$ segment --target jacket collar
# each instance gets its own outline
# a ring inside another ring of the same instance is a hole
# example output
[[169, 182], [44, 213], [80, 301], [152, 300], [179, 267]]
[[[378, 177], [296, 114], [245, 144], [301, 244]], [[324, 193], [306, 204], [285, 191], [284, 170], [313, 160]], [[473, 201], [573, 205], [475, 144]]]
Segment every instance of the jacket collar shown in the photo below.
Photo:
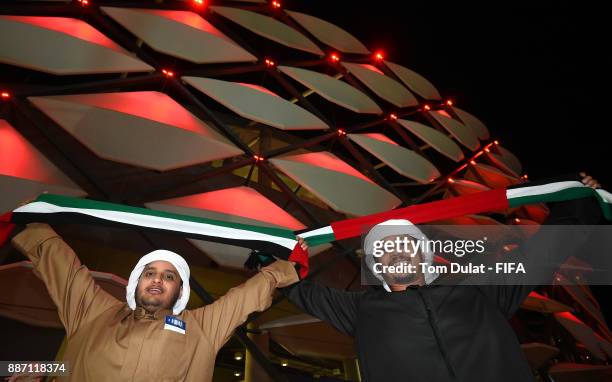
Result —
[[145, 319], [154, 320], [163, 320], [168, 315], [172, 315], [172, 311], [168, 309], [163, 309], [158, 311], [154, 313], [148, 313], [142, 306], [137, 306], [133, 313], [135, 320]]

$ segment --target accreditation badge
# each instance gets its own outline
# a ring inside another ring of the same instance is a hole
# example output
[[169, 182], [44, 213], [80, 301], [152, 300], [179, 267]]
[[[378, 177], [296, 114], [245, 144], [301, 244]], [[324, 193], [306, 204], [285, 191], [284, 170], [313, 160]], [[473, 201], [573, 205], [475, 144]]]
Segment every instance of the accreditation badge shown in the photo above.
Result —
[[186, 324], [184, 321], [172, 316], [168, 315], [167, 315], [165, 319], [165, 323], [164, 328], [166, 330], [170, 330], [184, 335], [186, 330]]

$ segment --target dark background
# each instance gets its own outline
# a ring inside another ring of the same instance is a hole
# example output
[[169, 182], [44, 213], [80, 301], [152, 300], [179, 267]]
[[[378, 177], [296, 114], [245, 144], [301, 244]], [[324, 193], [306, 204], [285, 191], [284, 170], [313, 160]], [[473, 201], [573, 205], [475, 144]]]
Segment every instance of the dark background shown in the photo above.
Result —
[[[607, 190], [612, 189], [612, 178], [609, 140], [611, 127], [609, 72], [612, 68], [609, 52], [612, 33], [610, 21], [601, 5], [582, 1], [524, 1], [479, 3], [475, 2], [406, 1], [298, 1], [283, 1], [287, 9], [301, 11], [328, 20], [353, 34], [371, 50], [382, 49], [387, 60], [399, 63], [423, 75], [435, 85], [444, 97], [452, 99], [457, 106], [474, 114], [486, 124], [492, 136], [521, 159], [524, 170], [532, 180], [582, 170], [594, 175]], [[612, 316], [610, 298], [611, 286], [592, 287], [609, 323]]]
[[485, 122], [494, 138], [518, 156], [531, 180], [584, 168], [609, 186], [612, 176], [607, 167], [612, 161], [606, 157], [610, 146], [605, 137], [610, 129], [608, 78], [612, 60], [604, 54], [610, 50], [611, 27], [609, 18], [605, 20], [607, 12], [586, 2], [550, 1], [534, 1], [532, 6], [527, 1], [493, 2], [494, 6], [478, 6], [471, 2], [450, 3], [435, 1], [284, 1], [288, 9], [302, 11], [325, 19], [349, 31], [371, 50], [382, 49], [387, 59], [404, 65], [420, 73], [432, 82], [445, 98], [451, 98], [456, 105], [472, 113]]
[[[531, 180], [579, 170], [587, 171], [600, 180], [605, 188], [612, 191], [612, 173], [609, 169], [610, 90], [608, 73], [612, 66], [606, 52], [610, 50], [610, 12], [604, 9], [604, 2], [566, 1], [492, 1], [488, 3], [397, 0], [360, 1], [356, 0], [280, 0], [285, 8], [304, 12], [328, 20], [353, 34], [372, 50], [382, 49], [387, 59], [409, 67], [429, 79], [445, 97], [450, 98], [459, 106], [482, 119], [489, 128], [493, 137], [519, 157]], [[24, 359], [34, 351], [41, 352], [33, 358], [48, 359], [62, 340], [62, 331], [44, 329], [0, 349], [0, 359]], [[610, 295], [612, 287], [592, 287], [610, 324], [612, 317]], [[0, 318], [0, 325], [8, 333], [29, 333], [26, 325]], [[41, 345], [34, 349], [27, 345], [37, 340]]]

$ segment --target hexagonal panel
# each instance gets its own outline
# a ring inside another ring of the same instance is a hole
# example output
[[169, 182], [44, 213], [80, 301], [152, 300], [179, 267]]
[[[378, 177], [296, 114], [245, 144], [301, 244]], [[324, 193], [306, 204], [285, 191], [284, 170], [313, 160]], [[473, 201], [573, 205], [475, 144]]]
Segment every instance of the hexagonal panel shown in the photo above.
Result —
[[30, 97], [32, 103], [86, 146], [102, 158], [160, 171], [164, 171], [239, 155], [244, 153], [216, 131], [200, 120], [167, 95], [153, 91], [134, 92], [70, 95], [64, 96]]
[[404, 107], [417, 106], [418, 102], [412, 93], [402, 85], [393, 79], [385, 75], [374, 66], [367, 64], [349, 63], [343, 62], [342, 65], [352, 74], [369, 88], [377, 95], [388, 102], [398, 107]]
[[463, 159], [464, 155], [460, 147], [449, 137], [437, 130], [433, 128], [418, 122], [399, 119], [396, 121], [402, 126], [411, 132], [434, 149], [436, 150], [450, 159], [457, 162]]
[[34, 198], [43, 192], [47, 192], [71, 196], [83, 196], [87, 194], [82, 190], [58, 168], [33, 146], [6, 121], [0, 119], [0, 188], [2, 197], [0, 199], [0, 213], [14, 209], [23, 202]]
[[341, 28], [329, 22], [307, 14], [293, 11], [285, 11], [290, 16], [309, 32], [319, 40], [325, 44], [330, 46], [344, 53], [365, 54], [371, 53], [360, 41], [348, 32]]
[[296, 49], [315, 54], [322, 57], [325, 54], [315, 44], [298, 31], [283, 23], [271, 17], [250, 11], [236, 8], [220, 6], [210, 6], [209, 9], [222, 16], [261, 36], [291, 48]]
[[407, 86], [415, 93], [426, 99], [433, 100], [440, 100], [441, 96], [437, 89], [425, 78], [419, 74], [401, 65], [389, 61], [385, 61], [385, 63], [390, 70]]
[[156, 51], [199, 64], [239, 62], [254, 62], [258, 59], [222, 33], [198, 14], [187, 11], [101, 7], [103, 11]]
[[364, 215], [393, 209], [400, 204], [401, 200], [360, 173], [345, 162], [329, 152], [312, 153], [293, 155], [270, 159], [272, 164], [316, 196], [335, 210], [352, 215]]
[[198, 90], [222, 104], [240, 116], [284, 130], [320, 130], [329, 128], [326, 124], [313, 114], [298, 106], [280, 97], [267, 89], [257, 85], [218, 80], [210, 78], [192, 77], [181, 77], [184, 81]]
[[474, 131], [470, 128], [458, 121], [454, 119], [447, 113], [443, 110], [427, 111], [427, 113], [431, 116], [459, 142], [469, 149], [473, 151], [480, 147], [480, 143]]
[[279, 66], [278, 70], [309, 88], [327, 100], [348, 109], [358, 113], [377, 114], [382, 114], [382, 109], [366, 95], [357, 89], [347, 83], [328, 75], [310, 70], [300, 68], [284, 66]]
[[398, 173], [416, 181], [420, 183], [426, 184], [431, 182], [440, 176], [440, 173], [434, 165], [419, 154], [413, 151], [403, 147], [394, 142], [382, 134], [371, 133], [369, 134], [349, 134], [348, 137]]
[[154, 68], [143, 62], [122, 48], [90, 25], [78, 19], [61, 17], [13, 16], [0, 15], [0, 53], [0, 62], [48, 73], [61, 75], [155, 71]]

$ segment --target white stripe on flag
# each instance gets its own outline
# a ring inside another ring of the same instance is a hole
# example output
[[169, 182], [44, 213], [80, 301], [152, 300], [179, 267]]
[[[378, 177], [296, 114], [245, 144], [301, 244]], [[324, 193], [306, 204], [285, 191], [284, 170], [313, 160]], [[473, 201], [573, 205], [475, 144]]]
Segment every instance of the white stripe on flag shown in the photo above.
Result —
[[298, 236], [305, 238], [322, 235], [333, 234], [333, 231], [331, 226], [328, 226], [324, 227], [309, 231], [301, 233]]
[[609, 192], [605, 190], [601, 189], [596, 189], [596, 191], [603, 200], [607, 203], [612, 204], [612, 194]]
[[44, 202], [34, 202], [18, 208], [14, 212], [18, 213], [22, 212], [31, 213], [49, 213], [70, 212], [82, 214], [116, 222], [151, 228], [223, 238], [241, 240], [255, 240], [275, 243], [292, 251], [297, 242], [296, 240], [275, 236], [253, 231], [209, 224], [155, 216], [108, 210], [84, 209], [79, 208], [63, 207]]
[[530, 186], [517, 188], [507, 189], [506, 194], [507, 199], [530, 196], [547, 194], [557, 192], [566, 189], [577, 187], [585, 187], [585, 185], [578, 181], [564, 181], [562, 182], [558, 182], [547, 184], [535, 186]]

